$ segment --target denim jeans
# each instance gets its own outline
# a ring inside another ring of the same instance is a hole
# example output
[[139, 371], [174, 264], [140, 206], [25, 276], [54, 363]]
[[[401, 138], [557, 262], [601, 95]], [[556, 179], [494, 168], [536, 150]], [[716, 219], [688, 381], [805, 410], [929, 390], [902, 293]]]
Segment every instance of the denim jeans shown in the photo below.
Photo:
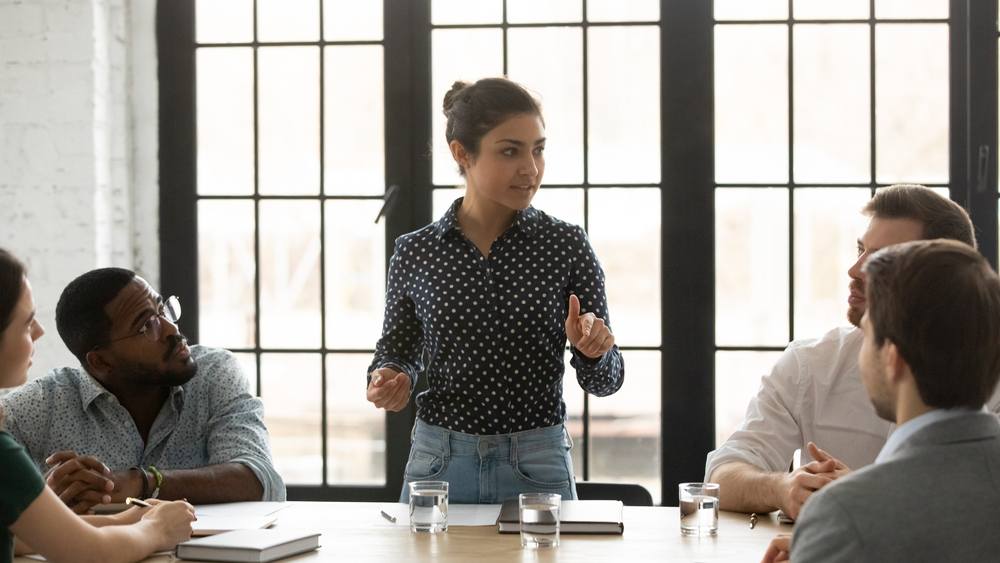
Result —
[[461, 433], [430, 425], [418, 420], [413, 430], [411, 450], [405, 473], [400, 502], [409, 502], [409, 483], [413, 481], [436, 480], [449, 482], [449, 502], [457, 504], [498, 504], [508, 499], [516, 499], [520, 493], [531, 492], [560, 493], [564, 500], [577, 499], [570, 449], [573, 443], [563, 425], [502, 435], [477, 435]]

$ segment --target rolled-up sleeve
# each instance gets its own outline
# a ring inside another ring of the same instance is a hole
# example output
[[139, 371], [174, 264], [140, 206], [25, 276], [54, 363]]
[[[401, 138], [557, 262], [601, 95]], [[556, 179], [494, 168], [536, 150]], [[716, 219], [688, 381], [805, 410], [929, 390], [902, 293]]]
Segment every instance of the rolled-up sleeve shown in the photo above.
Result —
[[[605, 287], [605, 275], [596, 255], [591, 246], [584, 230], [575, 226], [576, 239], [573, 245], [574, 259], [570, 285], [566, 297], [566, 309], [568, 310], [569, 294], [576, 294], [580, 302], [580, 314], [593, 313], [597, 318], [602, 319], [610, 331], [611, 325]], [[614, 345], [611, 350], [607, 351], [596, 364], [590, 364], [587, 360], [576, 348], [572, 348], [571, 366], [575, 368], [580, 386], [588, 393], [601, 397], [610, 395], [618, 391], [624, 382], [625, 372], [624, 361], [618, 346]]]
[[[382, 335], [377, 344], [374, 359], [368, 370], [369, 374], [376, 369], [392, 365], [406, 373], [411, 381], [410, 391], [415, 388], [418, 374], [424, 367], [420, 357], [423, 351], [423, 327], [417, 315], [414, 302], [407, 294], [410, 280], [407, 268], [413, 252], [406, 244], [407, 236], [397, 239], [396, 249], [390, 261], [386, 293], [386, 302]], [[370, 375], [366, 385], [370, 382]]]
[[770, 374], [763, 376], [756, 396], [752, 398], [747, 409], [746, 417], [724, 444], [707, 456], [705, 478], [706, 483], [717, 467], [730, 462], [741, 462], [753, 465], [767, 471], [787, 471], [795, 450], [801, 447], [802, 435], [799, 423], [799, 386], [801, 371], [798, 359], [792, 349], [788, 349], [773, 367]]
[[264, 423], [264, 406], [262, 400], [250, 393], [249, 384], [236, 358], [229, 352], [219, 351], [222, 356], [218, 358], [212, 386], [212, 413], [210, 419], [207, 445], [210, 464], [235, 462], [243, 464], [250, 468], [262, 484], [264, 491], [261, 501], [286, 501], [286, 493], [283, 481], [274, 467], [271, 452], [269, 434]]

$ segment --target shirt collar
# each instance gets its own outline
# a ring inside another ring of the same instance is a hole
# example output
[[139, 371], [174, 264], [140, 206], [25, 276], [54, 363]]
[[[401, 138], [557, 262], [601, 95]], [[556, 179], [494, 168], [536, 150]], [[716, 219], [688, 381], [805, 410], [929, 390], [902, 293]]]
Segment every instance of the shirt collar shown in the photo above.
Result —
[[[80, 367], [80, 396], [82, 406], [85, 412], [96, 399], [106, 396], [111, 397], [115, 396], [100, 384], [91, 374], [84, 369]], [[175, 410], [179, 410], [183, 405], [183, 388], [180, 386], [171, 387], [170, 398]]]
[[902, 445], [905, 441], [924, 428], [935, 423], [955, 418], [977, 414], [983, 412], [989, 412], [985, 406], [981, 409], [956, 408], [952, 409], [936, 409], [916, 417], [899, 426], [889, 437], [874, 463], [878, 464], [888, 461], [892, 456]]
[[[454, 201], [448, 209], [434, 225], [434, 228], [439, 238], [443, 240], [451, 231], [462, 233], [457, 218], [456, 212], [461, 205], [465, 197], [460, 197]], [[524, 210], [518, 212], [515, 217], [512, 227], [517, 229], [523, 233], [526, 237], [532, 237], [537, 230], [540, 219], [540, 212], [532, 206], [530, 206]]]

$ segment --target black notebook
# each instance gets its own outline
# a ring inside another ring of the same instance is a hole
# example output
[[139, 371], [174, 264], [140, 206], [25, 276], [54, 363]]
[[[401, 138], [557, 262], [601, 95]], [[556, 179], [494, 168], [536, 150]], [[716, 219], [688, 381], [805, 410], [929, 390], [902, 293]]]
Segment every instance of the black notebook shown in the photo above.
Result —
[[[623, 505], [622, 501], [606, 500], [588, 500], [576, 501], [568, 500], [562, 502], [560, 513], [560, 534], [610, 534], [619, 535], [623, 533], [624, 527], [622, 517]], [[503, 503], [498, 521], [500, 533], [520, 533], [518, 499], [511, 499]]]

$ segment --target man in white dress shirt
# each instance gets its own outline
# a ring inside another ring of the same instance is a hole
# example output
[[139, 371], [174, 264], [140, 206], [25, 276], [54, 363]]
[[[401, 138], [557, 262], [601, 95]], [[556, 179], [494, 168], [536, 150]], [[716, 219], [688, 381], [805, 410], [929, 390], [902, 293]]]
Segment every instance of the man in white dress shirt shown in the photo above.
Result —
[[[858, 242], [858, 261], [848, 270], [850, 293], [847, 316], [853, 326], [836, 328], [820, 337], [793, 341], [769, 373], [763, 377], [757, 394], [750, 402], [745, 419], [724, 444], [707, 456], [705, 481], [720, 483], [720, 507], [725, 510], [749, 512], [768, 512], [779, 509], [795, 520], [805, 499], [828, 483], [852, 471], [873, 463], [895, 426], [876, 415], [861, 380], [858, 368], [858, 354], [864, 337], [858, 326], [866, 310], [864, 262], [871, 254], [887, 246], [920, 239], [952, 238], [976, 248], [973, 224], [963, 208], [930, 189], [915, 185], [898, 185], [880, 190], [861, 212], [872, 219]], [[796, 449], [801, 449], [801, 468], [788, 472]], [[995, 412], [1000, 411], [1000, 398], [994, 393], [987, 406]]]

